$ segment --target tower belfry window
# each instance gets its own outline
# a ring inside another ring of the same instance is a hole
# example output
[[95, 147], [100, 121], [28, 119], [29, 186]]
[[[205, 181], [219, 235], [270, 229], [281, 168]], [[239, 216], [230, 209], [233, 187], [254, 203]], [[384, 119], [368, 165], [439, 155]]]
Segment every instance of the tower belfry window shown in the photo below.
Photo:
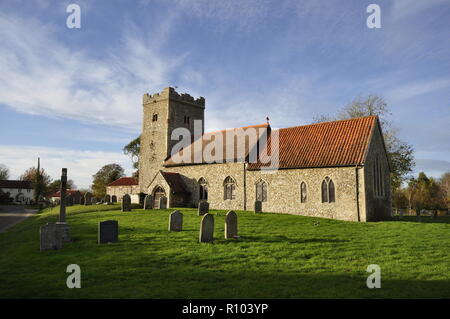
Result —
[[155, 122], [158, 120], [158, 114], [153, 114], [152, 121]]

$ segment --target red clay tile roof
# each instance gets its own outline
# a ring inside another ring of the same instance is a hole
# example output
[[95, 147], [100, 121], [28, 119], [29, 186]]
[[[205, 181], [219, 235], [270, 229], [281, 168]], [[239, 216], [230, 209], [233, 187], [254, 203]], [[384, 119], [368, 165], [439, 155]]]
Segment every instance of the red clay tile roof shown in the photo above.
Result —
[[138, 185], [138, 181], [135, 178], [131, 177], [122, 177], [107, 185], [108, 186], [127, 186]]
[[177, 173], [160, 171], [162, 175], [171, 188], [174, 193], [189, 193], [180, 175], [180, 174]]
[[[279, 129], [279, 168], [333, 167], [342, 166], [360, 165], [364, 164], [366, 151], [368, 148], [372, 131], [378, 122], [377, 116], [364, 117], [345, 120], [336, 121]], [[266, 166], [261, 163], [250, 163], [248, 167], [251, 171]], [[271, 139], [269, 136], [267, 146], [270, 151]], [[260, 158], [264, 163], [264, 157]]]
[[[47, 198], [58, 197], [59, 199], [60, 195], [60, 191], [58, 191], [53, 193], [52, 193], [48, 195], [47, 194]], [[77, 190], [66, 190], [66, 195], [70, 194], [72, 195], [77, 193], [77, 192], [81, 194], [82, 193]]]
[[0, 180], [0, 188], [4, 188], [23, 189], [32, 189], [32, 184], [30, 181], [14, 180]]
[[[228, 159], [226, 150], [227, 142], [227, 133], [234, 133], [239, 130], [243, 130], [243, 132], [250, 132], [246, 129], [255, 129], [255, 133], [259, 135], [255, 141], [252, 140], [246, 137], [246, 141], [243, 152], [245, 157], [246, 158], [257, 143], [260, 135], [266, 132], [270, 132], [270, 126], [267, 122], [263, 124], [229, 129], [204, 133], [201, 139], [198, 139], [192, 143], [187, 147], [176, 154], [182, 156], [184, 151], [190, 151], [191, 157], [189, 163], [180, 163], [173, 158], [177, 156], [172, 156], [164, 162], [164, 166], [168, 167], [173, 166], [200, 164], [207, 164], [209, 159], [203, 158], [203, 151], [207, 148], [209, 144], [215, 141], [216, 135], [221, 135], [223, 141], [222, 162], [233, 161], [243, 161], [246, 159], [238, 158], [238, 147], [237, 143], [234, 143], [234, 156]], [[215, 151], [213, 151], [211, 155], [215, 156]], [[198, 157], [201, 161], [195, 161]]]

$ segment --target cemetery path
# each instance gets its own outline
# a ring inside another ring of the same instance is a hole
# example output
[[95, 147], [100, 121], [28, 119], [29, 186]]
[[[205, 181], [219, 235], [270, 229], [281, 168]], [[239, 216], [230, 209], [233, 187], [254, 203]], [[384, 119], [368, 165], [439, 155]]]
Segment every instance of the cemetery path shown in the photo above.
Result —
[[20, 205], [12, 206], [14, 205], [0, 205], [0, 233], [4, 232], [9, 228], [31, 216], [39, 210], [31, 209], [27, 209]]

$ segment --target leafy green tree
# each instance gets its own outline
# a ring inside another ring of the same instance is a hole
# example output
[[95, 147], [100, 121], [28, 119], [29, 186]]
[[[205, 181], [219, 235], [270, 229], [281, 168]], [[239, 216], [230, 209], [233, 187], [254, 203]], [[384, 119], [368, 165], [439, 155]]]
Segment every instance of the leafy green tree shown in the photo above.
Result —
[[24, 172], [20, 177], [20, 180], [31, 181], [32, 185], [35, 195], [35, 201], [39, 200], [39, 196], [43, 194], [47, 193], [48, 187], [52, 181], [52, 180], [49, 174], [47, 174], [44, 168], [40, 168], [38, 173], [38, 169], [35, 167], [31, 167]]
[[124, 154], [130, 156], [131, 159], [133, 164], [133, 169], [134, 167], [135, 171], [132, 176], [136, 178], [139, 176], [139, 162], [140, 142], [140, 136], [138, 136], [138, 137], [134, 139], [129, 143], [123, 147], [123, 150]]
[[[47, 188], [46, 193], [47, 194], [48, 194], [60, 191], [61, 184], [61, 180], [59, 179], [52, 181]], [[68, 181], [67, 179], [67, 189], [70, 190], [76, 189], [76, 186], [73, 180], [69, 179]]]
[[442, 192], [447, 210], [449, 210], [450, 208], [450, 171], [445, 173], [444, 173], [439, 180], [439, 184], [442, 190]]
[[441, 209], [445, 207], [445, 202], [442, 190], [440, 186], [435, 179], [427, 177], [424, 172], [420, 172], [417, 178], [411, 178], [409, 182], [408, 187], [410, 189], [411, 199], [411, 203], [412, 207], [416, 210], [416, 214], [419, 215], [422, 209], [433, 210]]
[[392, 115], [384, 99], [379, 95], [371, 94], [364, 98], [358, 97], [346, 105], [338, 112], [336, 116], [322, 115], [314, 117], [314, 122], [318, 123], [320, 122], [360, 117], [366, 116], [377, 115], [379, 118], [387, 151], [391, 166], [392, 172], [391, 180], [392, 188], [394, 193], [399, 189], [402, 183], [407, 180], [408, 176], [415, 165], [413, 150], [412, 146], [398, 138], [398, 132], [389, 119]]
[[9, 170], [5, 165], [1, 164], [0, 165], [0, 180], [5, 180], [9, 179]]
[[98, 198], [103, 198], [106, 194], [106, 186], [112, 182], [124, 176], [124, 169], [118, 164], [109, 164], [102, 167], [93, 177], [93, 183], [91, 187], [94, 196]]
[[408, 196], [407, 189], [400, 187], [393, 193], [392, 198], [392, 206], [398, 209], [404, 209], [409, 207], [409, 201]]

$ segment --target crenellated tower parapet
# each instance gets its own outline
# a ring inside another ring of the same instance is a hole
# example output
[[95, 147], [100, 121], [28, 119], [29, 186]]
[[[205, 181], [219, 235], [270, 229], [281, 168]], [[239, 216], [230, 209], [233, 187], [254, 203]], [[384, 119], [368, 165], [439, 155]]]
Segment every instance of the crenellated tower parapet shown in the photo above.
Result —
[[143, 96], [143, 104], [157, 103], [161, 101], [169, 99], [175, 101], [184, 103], [203, 108], [205, 108], [205, 98], [203, 97], [195, 98], [189, 94], [185, 93], [178, 93], [175, 89], [171, 87], [166, 87], [168, 88], [164, 88], [162, 92], [151, 94], [145, 93]]

